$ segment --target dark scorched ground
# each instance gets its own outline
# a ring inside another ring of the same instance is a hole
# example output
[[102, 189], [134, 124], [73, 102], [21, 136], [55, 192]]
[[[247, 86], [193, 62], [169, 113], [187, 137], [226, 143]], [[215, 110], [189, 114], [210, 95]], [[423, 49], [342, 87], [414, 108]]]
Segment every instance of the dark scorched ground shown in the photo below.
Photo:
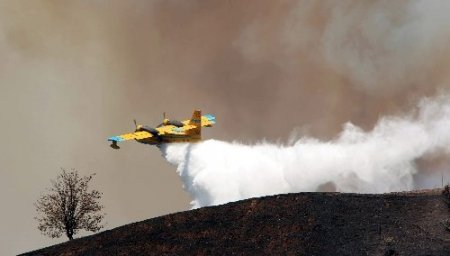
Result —
[[24, 254], [25, 255], [243, 255], [424, 255], [450, 255], [450, 234], [440, 222], [450, 217], [449, 209], [438, 190], [415, 193], [398, 193], [378, 195], [345, 194], [337, 193], [302, 193], [281, 195], [250, 199], [218, 206], [209, 207], [167, 215], [123, 226], [94, 235]]

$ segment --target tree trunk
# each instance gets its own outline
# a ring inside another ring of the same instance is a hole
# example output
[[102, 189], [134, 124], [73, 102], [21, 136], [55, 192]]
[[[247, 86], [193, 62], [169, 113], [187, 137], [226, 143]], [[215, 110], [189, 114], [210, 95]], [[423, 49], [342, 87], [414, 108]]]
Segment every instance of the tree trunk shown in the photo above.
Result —
[[66, 234], [69, 239], [70, 240], [68, 241], [73, 240], [73, 232], [71, 232], [68, 230], [66, 230]]

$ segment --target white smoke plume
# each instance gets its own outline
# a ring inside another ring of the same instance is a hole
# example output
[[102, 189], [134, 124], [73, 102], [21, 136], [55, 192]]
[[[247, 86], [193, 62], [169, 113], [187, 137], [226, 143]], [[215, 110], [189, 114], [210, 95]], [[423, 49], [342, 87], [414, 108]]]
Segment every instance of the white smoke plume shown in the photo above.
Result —
[[277, 145], [264, 142], [254, 145], [246, 145], [236, 142], [229, 142], [210, 140], [194, 144], [170, 144], [161, 146], [162, 154], [170, 163], [177, 166], [177, 172], [181, 177], [185, 188], [193, 198], [192, 204], [193, 208], [224, 203], [254, 197], [283, 193], [321, 190], [324, 186], [339, 192], [376, 193], [410, 190], [414, 188], [413, 175], [421, 171], [416, 168], [415, 160], [428, 154], [441, 153], [448, 153], [450, 148], [450, 96], [442, 96], [430, 99], [423, 99], [414, 110], [402, 117], [391, 116], [382, 118], [371, 131], [365, 131], [348, 122], [339, 136], [335, 140], [327, 141], [304, 137], [289, 145]]

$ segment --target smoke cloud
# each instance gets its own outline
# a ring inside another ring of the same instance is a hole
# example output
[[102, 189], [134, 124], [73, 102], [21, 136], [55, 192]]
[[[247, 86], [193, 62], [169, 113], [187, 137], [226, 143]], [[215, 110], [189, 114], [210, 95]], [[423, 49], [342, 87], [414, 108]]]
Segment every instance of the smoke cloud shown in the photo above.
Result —
[[365, 131], [350, 123], [345, 124], [344, 129], [337, 138], [327, 141], [305, 137], [301, 138], [289, 145], [278, 145], [263, 142], [255, 145], [246, 145], [241, 143], [210, 140], [195, 144], [167, 144], [161, 147], [162, 154], [169, 162], [177, 166], [177, 172], [181, 177], [185, 188], [194, 199], [191, 204], [193, 208], [224, 203], [252, 197], [284, 193], [307, 191], [331, 191], [365, 193], [379, 193], [410, 190], [415, 187], [413, 176], [422, 171], [416, 167], [416, 160], [428, 154], [439, 152], [450, 152], [450, 134], [447, 129], [450, 125], [450, 96], [441, 96], [433, 99], [423, 99], [414, 110], [402, 117], [391, 116], [382, 118], [371, 131]]

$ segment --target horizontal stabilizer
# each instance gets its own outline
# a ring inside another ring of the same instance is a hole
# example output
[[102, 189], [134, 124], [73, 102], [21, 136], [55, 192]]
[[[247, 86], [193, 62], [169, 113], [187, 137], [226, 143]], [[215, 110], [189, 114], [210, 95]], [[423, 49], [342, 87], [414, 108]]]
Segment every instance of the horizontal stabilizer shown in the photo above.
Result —
[[216, 122], [216, 118], [215, 116], [210, 114], [207, 114], [202, 117], [204, 117], [210, 122], [212, 123], [210, 124], [215, 124]]

